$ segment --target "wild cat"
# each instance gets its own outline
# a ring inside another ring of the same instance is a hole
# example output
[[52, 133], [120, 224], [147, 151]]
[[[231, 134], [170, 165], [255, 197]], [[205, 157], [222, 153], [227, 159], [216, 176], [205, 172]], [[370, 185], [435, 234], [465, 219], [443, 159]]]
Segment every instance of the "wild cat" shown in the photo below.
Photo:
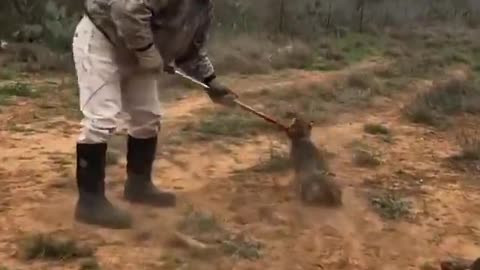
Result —
[[287, 136], [289, 137], [291, 145], [290, 150], [290, 158], [295, 174], [295, 185], [302, 201], [307, 204], [319, 205], [336, 206], [342, 205], [342, 189], [333, 181], [328, 173], [328, 167], [327, 162], [324, 156], [311, 140], [311, 133], [313, 122], [309, 122], [297, 116], [292, 121], [287, 130]]

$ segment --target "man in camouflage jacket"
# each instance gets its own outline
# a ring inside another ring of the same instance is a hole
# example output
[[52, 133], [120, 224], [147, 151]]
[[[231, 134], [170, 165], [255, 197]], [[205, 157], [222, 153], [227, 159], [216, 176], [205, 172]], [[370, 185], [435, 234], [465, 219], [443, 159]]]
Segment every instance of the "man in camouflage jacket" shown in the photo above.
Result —
[[77, 169], [76, 173], [79, 196], [75, 211], [75, 219], [81, 222], [112, 228], [129, 228], [132, 224], [132, 219], [128, 213], [112, 205], [106, 197], [104, 183], [107, 143], [117, 126], [117, 115], [122, 112], [129, 114], [127, 148], [127, 178], [124, 189], [124, 198], [129, 202], [146, 204], [160, 207], [173, 206], [177, 203], [175, 194], [158, 190], [152, 183], [152, 166], [154, 161], [161, 116], [157, 85], [157, 78], [161, 72], [174, 74], [174, 66], [208, 85], [207, 93], [214, 103], [229, 104], [237, 96], [217, 81], [212, 64], [207, 55], [206, 44], [213, 15], [213, 5], [210, 0], [85, 0], [85, 15], [77, 26], [73, 40], [73, 52], [80, 93], [80, 108], [83, 114], [83, 128], [77, 142]]

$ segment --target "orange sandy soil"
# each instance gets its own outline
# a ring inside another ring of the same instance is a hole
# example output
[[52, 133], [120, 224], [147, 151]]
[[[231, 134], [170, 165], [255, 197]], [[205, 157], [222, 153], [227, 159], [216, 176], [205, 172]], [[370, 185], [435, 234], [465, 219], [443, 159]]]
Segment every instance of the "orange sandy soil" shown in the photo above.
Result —
[[[455, 128], [478, 126], [479, 119], [459, 117], [454, 128], [441, 131], [410, 123], [400, 112], [416, 92], [426, 89], [431, 81], [418, 81], [389, 97], [376, 98], [368, 108], [345, 110], [327, 123], [314, 127], [313, 142], [332, 153], [330, 161], [336, 179], [344, 188], [344, 206], [339, 209], [309, 208], [301, 205], [287, 187], [292, 178], [292, 172], [233, 177], [233, 172], [253, 166], [268, 154], [272, 142], [287, 149], [288, 141], [284, 137], [265, 134], [247, 138], [239, 144], [219, 141], [198, 143], [186, 141], [168, 145], [171, 138], [187, 122], [198, 118], [197, 109], [214, 107], [200, 91], [185, 91], [183, 97], [164, 102], [165, 117], [155, 168], [155, 183], [178, 193], [180, 204], [174, 209], [158, 209], [126, 204], [121, 197], [124, 179], [125, 159], [108, 168], [108, 196], [117, 204], [130, 210], [136, 221], [134, 229], [123, 231], [114, 231], [78, 224], [73, 221], [73, 211], [76, 198], [75, 173], [75, 141], [80, 129], [79, 121], [62, 116], [62, 93], [69, 93], [71, 87], [56, 76], [46, 79], [33, 76], [27, 79], [35, 83], [49, 83], [53, 93], [38, 99], [18, 99], [14, 105], [3, 107], [0, 116], [0, 264], [11, 269], [79, 269], [79, 260], [60, 261], [42, 260], [24, 261], [20, 259], [17, 244], [22, 236], [37, 233], [63, 233], [94, 246], [101, 269], [221, 269], [250, 270], [379, 269], [383, 270], [436, 269], [438, 260], [450, 255], [476, 258], [480, 253], [480, 195], [478, 188], [478, 167], [462, 171], [445, 161], [460, 150], [455, 140]], [[263, 244], [260, 258], [252, 260], [223, 256], [201, 260], [170, 244], [177, 221], [182, 218], [187, 204], [193, 204], [195, 208], [214, 213], [226, 229], [245, 234]], [[323, 72], [290, 70], [267, 75], [229, 77], [228, 82], [238, 91], [258, 91], [266, 87], [279, 89], [313, 81], [326, 84], [342, 79], [349, 70]], [[368, 193], [391, 188], [403, 193], [413, 204], [409, 218], [397, 220], [385, 220], [370, 206]], [[374, 169], [356, 167], [352, 161], [351, 143], [359, 140], [375, 148], [381, 155], [381, 165]], [[392, 139], [389, 143], [363, 131], [365, 123], [382, 123], [392, 131]], [[173, 266], [168, 262], [171, 257], [181, 258], [184, 263]], [[364, 69], [374, 66], [376, 62], [360, 64], [351, 68]], [[116, 147], [125, 150], [121, 140]]]

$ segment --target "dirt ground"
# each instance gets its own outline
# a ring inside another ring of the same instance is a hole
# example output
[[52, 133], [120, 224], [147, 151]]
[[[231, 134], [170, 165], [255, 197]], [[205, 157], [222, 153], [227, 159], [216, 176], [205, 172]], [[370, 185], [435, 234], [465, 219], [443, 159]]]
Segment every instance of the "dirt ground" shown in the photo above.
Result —
[[[135, 228], [124, 231], [112, 231], [75, 223], [73, 218], [76, 190], [74, 175], [75, 163], [75, 141], [81, 127], [78, 119], [66, 115], [62, 105], [68, 101], [62, 94], [71, 92], [73, 84], [53, 75], [49, 78], [30, 76], [26, 80], [51, 85], [51, 93], [35, 99], [18, 98], [14, 104], [2, 107], [0, 118], [0, 264], [10, 269], [86, 269], [79, 260], [20, 260], [19, 239], [29, 234], [42, 233], [67, 235], [95, 247], [96, 259], [102, 269], [172, 269], [299, 270], [338, 269], [373, 270], [438, 269], [438, 261], [448, 256], [477, 257], [480, 253], [480, 203], [478, 169], [461, 170], [449, 164], [448, 158], [461, 150], [455, 140], [455, 132], [462, 127], [476, 127], [480, 121], [472, 117], [457, 116], [454, 128], [439, 130], [411, 123], [402, 116], [402, 109], [418, 92], [425, 90], [432, 81], [418, 80], [389, 96], [375, 97], [368, 107], [347, 107], [314, 128], [313, 137], [315, 143], [331, 153], [330, 163], [336, 179], [344, 189], [344, 205], [339, 209], [332, 209], [302, 206], [288, 186], [293, 174], [288, 170], [249, 173], [249, 169], [268, 157], [274, 144], [287, 152], [288, 140], [280, 134], [267, 132], [226, 140], [217, 139], [195, 141], [185, 136], [177, 136], [185, 124], [205, 116], [198, 111], [216, 107], [199, 91], [175, 88], [181, 95], [164, 100], [164, 120], [155, 168], [155, 183], [178, 193], [180, 203], [175, 209], [157, 209], [127, 204], [121, 199], [125, 167], [124, 155], [107, 170], [108, 196], [117, 204], [130, 210], [135, 217]], [[171, 242], [177, 222], [185, 218], [186, 209], [192, 205], [196, 209], [213, 213], [221, 225], [235, 235], [244, 235], [262, 246], [255, 248], [259, 256], [212, 255], [208, 257], [196, 256]], [[367, 69], [380, 64], [376, 62], [360, 63], [346, 70], [325, 72], [289, 70], [267, 75], [233, 76], [226, 78], [230, 85], [242, 94], [271, 89], [281, 89], [313, 82], [327, 85], [339, 80], [352, 69]], [[371, 205], [371, 196], [393, 191], [410, 203], [408, 216], [398, 219], [386, 219]], [[352, 145], [359, 141], [376, 149], [380, 156], [378, 165], [373, 168], [358, 166], [352, 160]], [[370, 123], [380, 123], [390, 131], [389, 139], [366, 133], [364, 127]], [[125, 148], [124, 142], [120, 136], [111, 144], [123, 153]], [[256, 97], [254, 105], [258, 107], [265, 101], [275, 102], [268, 96]]]

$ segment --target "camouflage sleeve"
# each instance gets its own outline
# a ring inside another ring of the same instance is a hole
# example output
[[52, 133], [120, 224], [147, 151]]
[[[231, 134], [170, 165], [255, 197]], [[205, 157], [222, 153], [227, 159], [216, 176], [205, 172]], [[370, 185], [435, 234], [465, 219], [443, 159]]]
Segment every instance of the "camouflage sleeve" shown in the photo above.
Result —
[[191, 50], [186, 57], [176, 62], [179, 68], [189, 75], [199, 80], [203, 81], [207, 78], [212, 78], [212, 76], [215, 76], [215, 71], [212, 63], [208, 55], [207, 48], [207, 44], [209, 36], [210, 27], [212, 23], [213, 17], [213, 6], [210, 4], [207, 9], [205, 22], [199, 27], [199, 30]]
[[111, 13], [112, 19], [117, 29], [118, 33], [124, 40], [127, 48], [134, 50], [141, 50], [150, 47], [153, 43], [153, 36], [151, 28], [151, 18], [153, 14], [167, 5], [168, 0], [116, 0], [111, 2]]

